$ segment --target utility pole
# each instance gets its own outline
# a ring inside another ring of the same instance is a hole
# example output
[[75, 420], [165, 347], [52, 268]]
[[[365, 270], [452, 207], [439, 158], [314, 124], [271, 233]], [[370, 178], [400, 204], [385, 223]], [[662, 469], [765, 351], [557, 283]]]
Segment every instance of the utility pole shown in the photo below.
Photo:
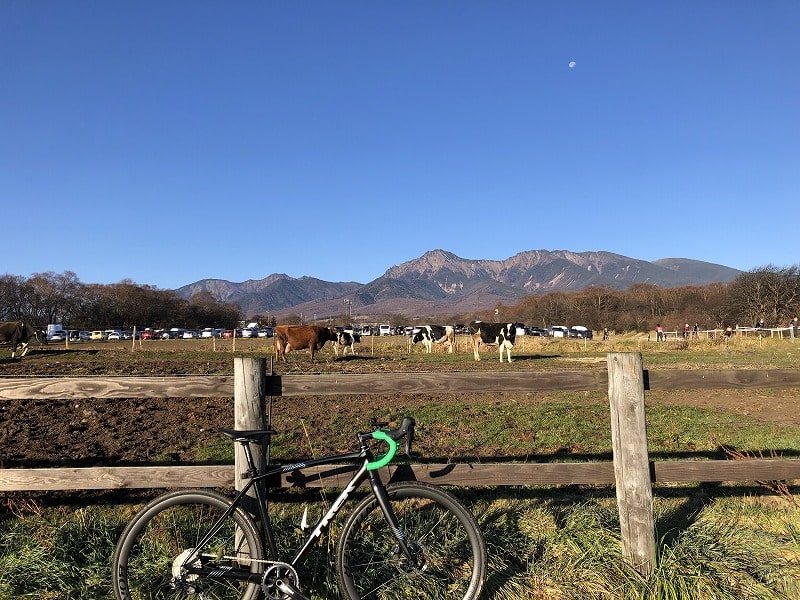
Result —
[[345, 314], [347, 318], [347, 321], [346, 325], [350, 325], [351, 323], [350, 322], [352, 318], [351, 306], [352, 304], [350, 299], [344, 299], [343, 301], [345, 305]]

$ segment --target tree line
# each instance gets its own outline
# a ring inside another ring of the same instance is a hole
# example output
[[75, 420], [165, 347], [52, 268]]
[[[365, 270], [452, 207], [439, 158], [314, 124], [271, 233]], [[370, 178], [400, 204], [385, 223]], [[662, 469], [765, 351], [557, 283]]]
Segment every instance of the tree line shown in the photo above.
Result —
[[197, 294], [188, 300], [181, 298], [175, 291], [158, 289], [147, 285], [140, 285], [128, 280], [106, 285], [81, 283], [74, 272], [67, 271], [60, 274], [50, 272], [34, 274], [28, 278], [6, 274], [0, 278], [0, 321], [28, 320], [39, 325], [58, 323], [69, 329], [94, 329], [146, 327], [160, 328], [171, 327], [197, 328], [207, 326], [234, 328], [241, 317], [241, 309], [237, 304], [216, 301], [209, 293]]
[[[652, 331], [659, 323], [667, 330], [682, 329], [687, 322], [692, 328], [696, 322], [701, 329], [724, 328], [728, 326], [754, 326], [763, 320], [765, 327], [786, 327], [793, 318], [800, 316], [800, 265], [785, 267], [767, 265], [739, 275], [733, 282], [670, 288], [664, 288], [648, 284], [636, 284], [625, 290], [616, 290], [606, 287], [590, 287], [578, 292], [553, 292], [529, 296], [512, 306], [497, 306], [478, 315], [482, 319], [488, 321], [521, 322], [529, 326], [545, 327], [551, 325], [584, 325], [596, 331], [607, 328], [611, 331]], [[452, 315], [457, 323], [459, 315]]]
[[[668, 330], [698, 323], [701, 329], [723, 328], [727, 326], [753, 326], [763, 320], [765, 327], [784, 327], [795, 317], [800, 316], [800, 265], [785, 267], [766, 265], [741, 274], [732, 282], [670, 288], [638, 283], [623, 291], [599, 286], [575, 292], [553, 292], [528, 296], [513, 306], [498, 305], [473, 315], [452, 314], [438, 320], [444, 323], [464, 323], [478, 318], [487, 321], [522, 322], [529, 326], [583, 325], [597, 331], [606, 328], [612, 331], [650, 331], [659, 323]], [[72, 271], [59, 274], [50, 272], [35, 274], [28, 278], [6, 274], [0, 278], [0, 321], [27, 319], [38, 324], [59, 323], [71, 329], [154, 327], [234, 327], [244, 316], [238, 304], [218, 301], [205, 292], [184, 300], [174, 290], [163, 290], [125, 280], [115, 284], [82, 284]], [[408, 319], [392, 315], [390, 322], [399, 323]]]

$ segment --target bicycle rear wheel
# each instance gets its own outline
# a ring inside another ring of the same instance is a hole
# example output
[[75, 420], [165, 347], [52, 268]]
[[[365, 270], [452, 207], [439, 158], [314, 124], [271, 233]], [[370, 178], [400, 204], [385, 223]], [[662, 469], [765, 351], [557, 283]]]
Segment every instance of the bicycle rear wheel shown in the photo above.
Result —
[[[112, 562], [113, 589], [117, 600], [172, 600], [200, 597], [206, 599], [224, 600], [255, 599], [260, 591], [260, 585], [224, 577], [237, 570], [241, 574], [262, 572], [263, 547], [256, 526], [246, 513], [238, 509], [223, 523], [221, 528], [203, 549], [197, 549], [197, 542], [219, 519], [231, 504], [229, 499], [217, 493], [205, 490], [180, 490], [160, 496], [147, 505], [132, 519], [123, 532], [116, 547]], [[204, 567], [202, 574], [187, 573], [182, 567], [187, 561], [193, 567]]]
[[373, 495], [360, 503], [345, 523], [337, 545], [336, 568], [341, 594], [348, 599], [458, 599], [469, 600], [480, 597], [486, 574], [486, 547], [481, 533], [473, 516], [457, 499], [438, 487], [418, 482], [407, 482], [387, 485], [390, 502], [408, 544], [415, 556], [411, 562], [398, 549], [396, 537]]

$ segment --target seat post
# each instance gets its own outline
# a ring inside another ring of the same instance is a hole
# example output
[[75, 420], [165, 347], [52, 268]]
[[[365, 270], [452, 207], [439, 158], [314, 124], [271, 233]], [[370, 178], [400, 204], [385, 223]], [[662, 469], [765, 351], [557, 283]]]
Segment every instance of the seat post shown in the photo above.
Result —
[[256, 468], [251, 446], [250, 440], [239, 440], [239, 443], [242, 445], [248, 467], [246, 473], [249, 478], [255, 477], [258, 473]]

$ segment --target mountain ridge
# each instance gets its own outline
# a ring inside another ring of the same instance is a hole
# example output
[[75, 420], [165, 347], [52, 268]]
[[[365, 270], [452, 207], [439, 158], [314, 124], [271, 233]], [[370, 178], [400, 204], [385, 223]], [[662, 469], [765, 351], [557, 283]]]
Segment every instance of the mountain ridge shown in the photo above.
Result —
[[613, 289], [625, 289], [637, 283], [647, 283], [661, 287], [676, 287], [733, 281], [742, 271], [721, 265], [687, 258], [665, 258], [650, 262], [604, 251], [576, 252], [565, 250], [525, 250], [503, 260], [465, 259], [445, 250], [434, 249], [417, 258], [388, 268], [381, 277], [364, 284], [356, 282], [330, 282], [307, 276], [292, 278], [285, 274], [274, 273], [262, 279], [236, 283], [220, 279], [205, 279], [177, 288], [176, 293], [187, 299], [198, 293], [207, 292], [218, 300], [238, 303], [247, 316], [270, 314], [277, 318], [300, 313], [321, 318], [345, 314], [372, 315], [378, 319], [385, 314], [397, 314], [409, 317], [465, 313], [488, 309], [500, 304], [513, 304], [528, 295], [558, 291], [577, 291], [593, 286], [604, 286]]

